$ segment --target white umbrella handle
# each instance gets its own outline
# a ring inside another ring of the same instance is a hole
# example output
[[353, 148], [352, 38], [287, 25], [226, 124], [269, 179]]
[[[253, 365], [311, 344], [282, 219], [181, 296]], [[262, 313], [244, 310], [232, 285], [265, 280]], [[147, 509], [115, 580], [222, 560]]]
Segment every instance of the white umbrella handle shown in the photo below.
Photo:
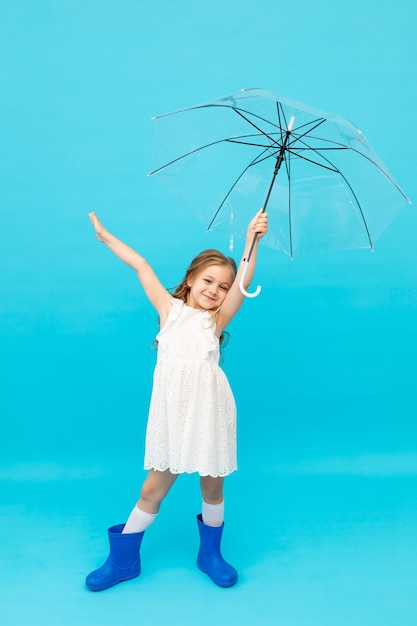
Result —
[[242, 293], [245, 297], [253, 298], [258, 296], [261, 291], [261, 287], [262, 286], [258, 285], [254, 293], [249, 293], [244, 287], [244, 280], [248, 269], [249, 261], [250, 260], [246, 260], [242, 275], [239, 284], [239, 288]]

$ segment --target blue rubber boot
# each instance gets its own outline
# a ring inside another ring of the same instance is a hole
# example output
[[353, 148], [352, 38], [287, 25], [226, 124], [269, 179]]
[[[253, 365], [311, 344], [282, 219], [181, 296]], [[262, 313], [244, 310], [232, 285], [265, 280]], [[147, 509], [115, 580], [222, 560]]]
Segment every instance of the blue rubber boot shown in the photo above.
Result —
[[86, 579], [86, 585], [92, 591], [100, 591], [106, 589], [119, 583], [139, 576], [141, 569], [140, 552], [140, 548], [144, 533], [131, 533], [121, 534], [125, 524], [119, 524], [108, 529], [108, 535], [110, 547], [110, 553], [107, 559], [103, 565], [89, 574]]
[[229, 587], [235, 584], [238, 578], [238, 574], [236, 570], [224, 560], [221, 554], [220, 547], [224, 524], [220, 527], [214, 527], [208, 526], [203, 523], [201, 514], [198, 514], [197, 520], [200, 538], [200, 546], [197, 558], [197, 564], [200, 570], [207, 574], [215, 584], [221, 587]]

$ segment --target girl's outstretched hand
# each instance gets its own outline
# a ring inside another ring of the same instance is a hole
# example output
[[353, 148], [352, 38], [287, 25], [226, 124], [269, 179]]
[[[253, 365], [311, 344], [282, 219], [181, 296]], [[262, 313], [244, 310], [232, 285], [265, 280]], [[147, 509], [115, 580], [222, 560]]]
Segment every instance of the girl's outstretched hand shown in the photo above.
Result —
[[90, 220], [94, 228], [96, 233], [96, 237], [97, 237], [99, 241], [105, 243], [109, 234], [108, 232], [101, 223], [94, 212], [90, 212], [89, 215]]
[[256, 214], [249, 224], [247, 233], [248, 237], [252, 237], [257, 233], [258, 238], [262, 238], [266, 234], [268, 230], [268, 214], [261, 209], [256, 213]]

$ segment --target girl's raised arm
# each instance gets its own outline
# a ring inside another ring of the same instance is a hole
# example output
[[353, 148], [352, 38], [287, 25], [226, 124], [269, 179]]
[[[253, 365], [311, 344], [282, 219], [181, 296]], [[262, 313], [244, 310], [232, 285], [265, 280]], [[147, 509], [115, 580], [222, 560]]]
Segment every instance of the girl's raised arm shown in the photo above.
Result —
[[136, 271], [139, 280], [148, 298], [160, 315], [166, 310], [169, 310], [169, 306], [172, 299], [171, 295], [163, 286], [152, 268], [146, 260], [141, 255], [110, 233], [101, 223], [94, 212], [90, 212], [89, 216], [96, 233], [98, 240], [103, 243], [123, 262]]
[[247, 291], [254, 275], [257, 256], [259, 239], [263, 237], [267, 232], [268, 228], [268, 214], [261, 209], [256, 214], [249, 224], [247, 231], [244, 251], [238, 269], [238, 271], [232, 286], [229, 291], [218, 314], [217, 323], [217, 327], [218, 333], [224, 329], [240, 308], [245, 298], [239, 287], [242, 274], [246, 264], [245, 259], [247, 258], [254, 237], [257, 232], [257, 238], [251, 256], [246, 273], [244, 286]]

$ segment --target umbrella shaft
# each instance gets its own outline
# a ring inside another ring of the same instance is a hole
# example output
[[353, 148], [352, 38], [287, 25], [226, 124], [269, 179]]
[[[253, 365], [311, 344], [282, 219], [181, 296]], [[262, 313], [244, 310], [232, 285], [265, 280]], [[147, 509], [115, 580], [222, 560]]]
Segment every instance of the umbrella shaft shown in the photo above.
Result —
[[[291, 129], [288, 129], [283, 143], [281, 147], [278, 155], [276, 158], [276, 162], [273, 175], [268, 191], [262, 210], [265, 213], [269, 200], [275, 181], [276, 177], [281, 166], [288, 141], [291, 134]], [[251, 257], [254, 247], [258, 237], [258, 233], [255, 233], [249, 251], [247, 258], [247, 261], [249, 261]]]
[[258, 233], [255, 233], [247, 256], [244, 260], [245, 261], [249, 262], [250, 259], [256, 242], [258, 237]]
[[280, 153], [277, 158], [275, 167], [273, 175], [263, 207], [263, 212], [266, 210], [269, 200], [275, 181], [278, 172], [283, 160], [283, 150], [282, 147]]
[[276, 177], [281, 166], [288, 141], [291, 131], [287, 129], [285, 138], [278, 155], [276, 158], [276, 162], [273, 175], [268, 192], [266, 198], [263, 208], [263, 212], [266, 210], [269, 200], [275, 181]]

